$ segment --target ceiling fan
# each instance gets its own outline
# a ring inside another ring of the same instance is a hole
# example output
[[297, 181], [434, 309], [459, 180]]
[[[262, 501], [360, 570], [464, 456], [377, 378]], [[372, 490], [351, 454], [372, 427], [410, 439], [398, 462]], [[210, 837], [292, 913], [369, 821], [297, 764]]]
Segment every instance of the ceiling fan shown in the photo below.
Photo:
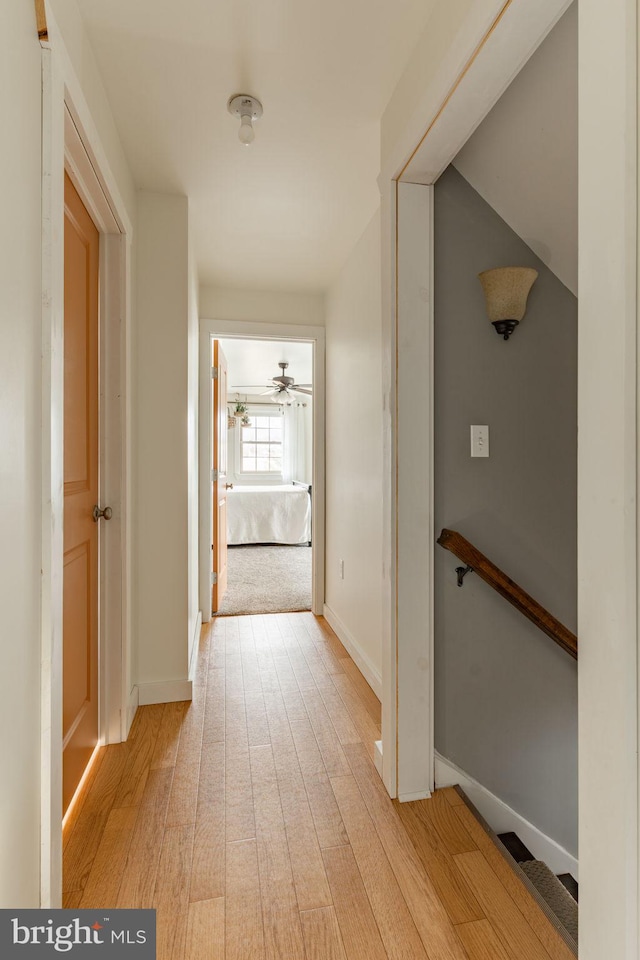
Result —
[[[271, 379], [271, 385], [269, 389], [260, 394], [263, 396], [269, 396], [272, 401], [276, 403], [292, 404], [295, 400], [294, 394], [303, 394], [312, 396], [312, 384], [296, 384], [293, 377], [287, 376], [285, 372], [289, 365], [287, 361], [282, 361], [277, 364], [281, 369], [281, 374]], [[239, 387], [236, 389], [243, 389]]]

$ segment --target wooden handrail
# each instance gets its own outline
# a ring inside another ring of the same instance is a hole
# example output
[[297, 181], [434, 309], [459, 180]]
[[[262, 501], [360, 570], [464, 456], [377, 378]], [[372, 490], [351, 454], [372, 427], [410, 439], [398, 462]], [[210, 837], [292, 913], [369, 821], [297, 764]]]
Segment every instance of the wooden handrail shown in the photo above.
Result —
[[459, 533], [444, 528], [436, 542], [453, 553], [475, 573], [574, 658], [577, 659], [577, 637], [504, 573]]

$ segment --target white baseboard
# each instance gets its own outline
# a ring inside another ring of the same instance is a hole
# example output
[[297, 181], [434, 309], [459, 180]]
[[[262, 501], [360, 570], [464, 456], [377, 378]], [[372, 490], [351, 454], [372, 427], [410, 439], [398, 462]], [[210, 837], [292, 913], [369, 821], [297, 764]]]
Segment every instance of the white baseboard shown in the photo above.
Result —
[[549, 837], [450, 761], [435, 753], [435, 779], [436, 787], [459, 785], [495, 833], [515, 832], [529, 850], [539, 859], [545, 862], [555, 874], [569, 873], [578, 881], [578, 860], [555, 841]]
[[411, 802], [425, 799], [429, 799], [432, 795], [430, 791], [420, 791], [420, 792], [398, 795], [398, 800], [400, 803]]
[[375, 667], [369, 657], [362, 650], [358, 642], [336, 614], [325, 604], [323, 608], [323, 615], [340, 640], [347, 651], [358, 667], [360, 671], [375, 693], [378, 699], [382, 699], [382, 682], [380, 673]]
[[125, 740], [127, 739], [137, 710], [139, 705], [139, 695], [138, 686], [134, 685], [131, 691], [127, 708], [126, 726], [125, 735]]
[[203, 615], [201, 610], [200, 610], [197, 617], [194, 631], [188, 675], [190, 680], [193, 681], [197, 665], [197, 660], [199, 649], [200, 634], [203, 621]]
[[140, 706], [152, 704], [192, 700], [192, 680], [177, 680], [172, 681], [138, 684], [138, 694]]
[[382, 740], [378, 740], [374, 742], [374, 764], [379, 775], [382, 780], [383, 776], [383, 753]]

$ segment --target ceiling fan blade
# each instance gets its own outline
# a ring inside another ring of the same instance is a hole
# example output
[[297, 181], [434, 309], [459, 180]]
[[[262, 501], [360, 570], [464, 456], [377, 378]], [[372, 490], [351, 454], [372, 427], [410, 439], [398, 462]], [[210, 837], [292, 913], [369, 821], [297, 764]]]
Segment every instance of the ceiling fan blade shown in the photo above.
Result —
[[247, 385], [228, 385], [228, 392], [240, 392], [248, 390], [257, 390], [261, 389], [266, 386], [268, 386], [263, 383], [259, 384]]
[[311, 389], [304, 388], [300, 386], [294, 385], [290, 389], [294, 392], [306, 395], [311, 396], [313, 395]]
[[294, 384], [293, 387], [295, 388], [299, 388], [297, 387], [303, 388], [312, 389], [313, 385], [312, 383], [305, 383], [301, 384]]
[[275, 395], [281, 391], [277, 388], [269, 388], [268, 390], [261, 392], [261, 396]]

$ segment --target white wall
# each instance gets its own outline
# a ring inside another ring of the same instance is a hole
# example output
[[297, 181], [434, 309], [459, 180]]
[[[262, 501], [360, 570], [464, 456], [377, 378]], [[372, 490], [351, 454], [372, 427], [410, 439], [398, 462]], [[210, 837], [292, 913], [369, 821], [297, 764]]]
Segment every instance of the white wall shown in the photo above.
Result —
[[259, 291], [247, 289], [224, 288], [205, 285], [200, 287], [200, 317], [222, 320], [301, 324], [316, 326], [324, 326], [324, 295], [290, 292]]
[[76, 0], [47, 0], [47, 4], [51, 6], [56, 23], [62, 35], [66, 49], [88, 105], [110, 166], [123, 198], [130, 220], [134, 223], [136, 204], [134, 181], [126, 159], [104, 87], [91, 45], [84, 27]]
[[[380, 276], [380, 216], [375, 214], [327, 295], [326, 418], [326, 605], [379, 678], [381, 669], [382, 604], [382, 417]], [[344, 579], [339, 579], [338, 568], [341, 558], [344, 562]]]
[[[381, 168], [386, 173], [389, 167], [393, 167], [407, 159], [424, 132], [425, 127], [431, 118], [423, 113], [423, 97], [432, 85], [458, 33], [468, 19], [476, 0], [438, 0], [397, 84], [381, 119]], [[437, 96], [434, 101], [434, 109], [440, 106]], [[404, 141], [406, 149], [397, 149]], [[504, 4], [498, 0], [496, 10]], [[398, 171], [392, 170], [391, 175]]]
[[191, 233], [189, 239], [188, 264], [188, 334], [187, 357], [187, 464], [188, 486], [188, 634], [188, 656], [190, 664], [193, 647], [197, 639], [196, 635], [199, 619], [198, 574], [199, 515], [198, 454], [199, 368], [199, 330], [198, 275]]
[[[51, 527], [52, 505], [47, 496], [60, 494], [62, 478], [53, 474], [61, 441], [52, 416], [48, 386], [55, 362], [43, 350], [41, 165], [42, 147], [42, 52], [37, 38], [34, 5], [30, 3], [2, 4], [0, 23], [7, 44], [3, 55], [0, 111], [6, 143], [0, 157], [0, 192], [4, 214], [0, 242], [0, 396], [0, 442], [3, 453], [0, 475], [0, 597], [4, 617], [0, 646], [0, 721], [4, 730], [12, 733], [0, 739], [0, 766], [6, 773], [0, 801], [0, 907], [36, 907], [40, 905], [41, 783], [41, 655], [53, 657], [52, 676], [58, 675], [59, 646], [49, 651], [49, 635], [41, 645], [42, 624], [50, 617], [41, 600], [51, 592], [41, 577], [43, 543], [41, 531]], [[74, 2], [54, 0], [63, 38], [49, 15], [50, 39], [56, 72], [68, 57], [93, 116], [93, 136], [99, 140], [132, 223], [136, 217], [133, 184]], [[43, 850], [44, 886], [54, 905], [61, 885], [59, 873], [61, 833], [54, 837], [51, 856]], [[61, 622], [49, 623], [50, 634], [57, 640], [61, 633]], [[60, 783], [60, 769], [47, 772], [52, 784]], [[59, 802], [44, 799], [42, 808], [59, 809]], [[43, 440], [51, 444], [51, 459], [43, 457]], [[53, 423], [54, 433], [50, 438], [43, 416]], [[61, 104], [57, 102], [52, 115], [61, 119]], [[55, 145], [61, 144], [62, 129], [54, 132]], [[53, 287], [61, 286], [61, 277], [50, 277]], [[61, 210], [60, 224], [53, 236], [62, 239]], [[52, 597], [52, 616], [60, 605]], [[48, 157], [59, 155], [47, 145]]]
[[0, 594], [2, 625], [0, 644], [0, 724], [4, 734], [0, 740], [0, 768], [4, 772], [0, 801], [0, 907], [39, 906], [40, 659], [41, 435], [41, 212], [40, 208], [41, 90], [41, 58], [32, 3], [2, 4], [0, 27], [5, 38], [0, 89], [0, 114], [3, 119], [4, 148], [0, 153], [0, 196], [3, 213], [0, 241], [0, 441], [2, 452], [0, 471]]
[[188, 198], [140, 191], [138, 195], [138, 225], [136, 365], [133, 377], [137, 384], [136, 430], [135, 560], [135, 591], [137, 595], [137, 684], [185, 681], [188, 669], [189, 615], [189, 481], [188, 460], [189, 438], [189, 358], [190, 334], [188, 240]]
[[578, 3], [574, 2], [502, 96], [456, 157], [454, 165], [472, 186], [573, 293], [577, 295], [578, 271], [578, 156]]

